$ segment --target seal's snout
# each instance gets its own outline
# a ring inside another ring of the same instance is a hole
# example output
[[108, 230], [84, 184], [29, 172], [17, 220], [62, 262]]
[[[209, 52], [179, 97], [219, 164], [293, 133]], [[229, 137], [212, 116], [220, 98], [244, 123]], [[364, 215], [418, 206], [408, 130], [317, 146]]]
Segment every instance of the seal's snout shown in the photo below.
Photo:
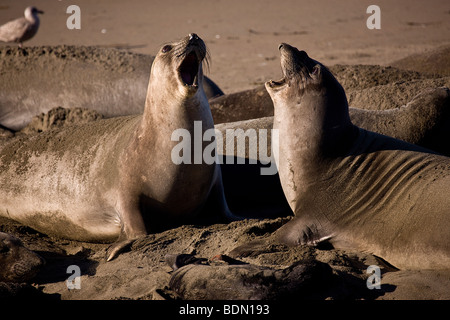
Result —
[[199, 40], [199, 39], [198, 35], [194, 33], [191, 33], [187, 36], [189, 36], [189, 41], [195, 41]]
[[195, 33], [191, 33], [186, 37], [185, 37], [181, 44], [184, 47], [182, 53], [179, 57], [182, 57], [182, 61], [178, 69], [180, 76], [181, 80], [183, 81], [184, 85], [193, 88], [197, 88], [199, 79], [200, 66], [205, 57], [207, 52], [206, 47], [202, 39]]
[[185, 37], [181, 44], [181, 45], [185, 47], [185, 52], [192, 50], [198, 51], [197, 52], [199, 60], [201, 60], [204, 58], [204, 51], [206, 51], [206, 46], [203, 40], [195, 33], [190, 33], [189, 35]]
[[306, 52], [302, 50], [298, 50], [297, 48], [290, 45], [286, 43], [280, 43], [278, 47], [279, 51], [283, 52], [281, 53], [286, 53], [290, 55], [296, 55], [299, 59], [304, 60], [307, 58], [308, 58], [308, 56]]
[[300, 51], [296, 48], [286, 43], [280, 43], [278, 47], [279, 50], [282, 51], [293, 52], [298, 51], [296, 52]]
[[187, 39], [187, 44], [192, 46], [204, 45], [203, 40], [195, 33], [191, 33], [186, 37]]
[[278, 50], [282, 53], [291, 53], [295, 51], [299, 51], [294, 47], [286, 43], [280, 43], [278, 47]]

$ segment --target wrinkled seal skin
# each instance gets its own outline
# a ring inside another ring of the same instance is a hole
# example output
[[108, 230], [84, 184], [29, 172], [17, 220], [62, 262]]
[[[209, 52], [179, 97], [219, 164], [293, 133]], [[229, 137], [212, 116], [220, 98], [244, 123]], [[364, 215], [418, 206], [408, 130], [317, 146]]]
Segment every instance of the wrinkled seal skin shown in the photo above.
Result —
[[219, 164], [174, 164], [171, 157], [171, 151], [179, 142], [171, 140], [173, 131], [180, 128], [187, 130], [193, 135], [194, 121], [202, 121], [203, 131], [214, 127], [209, 105], [202, 86], [202, 65], [206, 52], [205, 44], [197, 35], [191, 34], [182, 40], [165, 45], [160, 51], [153, 62], [143, 115], [107, 119], [65, 129], [12, 139], [0, 146], [0, 215], [14, 219], [41, 232], [75, 240], [98, 242], [109, 242], [117, 240], [109, 249], [107, 259], [111, 260], [137, 238], [155, 230], [183, 222], [196, 214], [209, 197], [222, 214], [229, 214], [223, 194]]
[[288, 244], [314, 244], [329, 238], [335, 246], [351, 246], [374, 253], [400, 268], [450, 268], [450, 198], [448, 194], [450, 187], [450, 159], [414, 145], [356, 127], [350, 120], [346, 96], [342, 87], [327, 68], [318, 62], [310, 59], [306, 53], [286, 44], [281, 44], [279, 48], [281, 53], [281, 64], [284, 77], [281, 81], [267, 81], [266, 87], [274, 103], [274, 128], [279, 130], [279, 148], [273, 147], [283, 190], [295, 218], [277, 231], [276, 236], [279, 240]]
[[32, 251], [24, 247], [21, 241], [13, 236], [12, 235], [0, 232], [0, 282], [25, 282], [33, 278], [45, 264], [44, 259]]

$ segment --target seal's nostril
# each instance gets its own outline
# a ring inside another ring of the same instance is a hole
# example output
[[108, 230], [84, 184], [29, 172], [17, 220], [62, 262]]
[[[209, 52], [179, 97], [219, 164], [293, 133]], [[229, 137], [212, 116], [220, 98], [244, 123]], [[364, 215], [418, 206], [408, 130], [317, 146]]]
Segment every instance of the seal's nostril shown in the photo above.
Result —
[[284, 45], [284, 43], [280, 43], [282, 44], [279, 44], [278, 49], [281, 50]]

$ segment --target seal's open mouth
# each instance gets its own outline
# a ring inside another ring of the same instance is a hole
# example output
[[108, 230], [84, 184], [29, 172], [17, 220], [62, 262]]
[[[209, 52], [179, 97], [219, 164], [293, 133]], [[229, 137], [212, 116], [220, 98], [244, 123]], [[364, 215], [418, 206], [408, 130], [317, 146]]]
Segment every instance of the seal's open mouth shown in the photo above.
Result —
[[192, 51], [188, 54], [187, 54], [180, 66], [179, 69], [180, 76], [185, 85], [192, 86], [196, 86], [197, 84], [197, 78], [199, 67], [199, 63], [197, 55], [195, 52], [196, 51]]
[[289, 85], [292, 80], [297, 79], [301, 79], [302, 83], [310, 78], [310, 72], [316, 72], [313, 66], [317, 63], [309, 58], [306, 52], [300, 50], [285, 43], [279, 44], [279, 50], [281, 54], [281, 70], [284, 77], [277, 81], [270, 80], [272, 81], [267, 82], [267, 85], [273, 89], [280, 89], [287, 85]]
[[266, 82], [266, 86], [268, 86], [274, 90], [279, 90], [283, 88], [287, 83], [287, 81], [286, 77], [284, 77], [277, 81], [273, 80], [270, 80]]

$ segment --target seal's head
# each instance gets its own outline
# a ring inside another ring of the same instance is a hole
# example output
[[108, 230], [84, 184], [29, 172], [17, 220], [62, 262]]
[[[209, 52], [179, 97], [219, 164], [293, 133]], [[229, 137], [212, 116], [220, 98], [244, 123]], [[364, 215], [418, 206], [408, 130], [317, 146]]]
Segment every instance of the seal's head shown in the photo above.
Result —
[[283, 43], [278, 46], [281, 54], [281, 64], [282, 72], [284, 77], [278, 81], [269, 81], [264, 84], [274, 103], [275, 111], [279, 108], [285, 108], [289, 106], [295, 107], [305, 116], [311, 115], [311, 112], [323, 119], [322, 124], [333, 126], [349, 121], [347, 99], [343, 88], [328, 69], [320, 63], [310, 58], [307, 53], [287, 44]]
[[152, 66], [149, 84], [149, 90], [153, 91], [157, 90], [161, 92], [165, 92], [164, 99], [170, 99], [171, 96], [177, 98], [189, 98], [195, 95], [199, 91], [203, 92], [203, 75], [202, 64], [207, 55], [207, 50], [204, 42], [197, 34], [193, 33], [176, 42], [164, 44], [155, 58]]
[[45, 262], [41, 257], [32, 251], [25, 248], [20, 240], [6, 233], [0, 232], [0, 281], [7, 282], [24, 282], [29, 280], [34, 277], [43, 266], [44, 266]]

